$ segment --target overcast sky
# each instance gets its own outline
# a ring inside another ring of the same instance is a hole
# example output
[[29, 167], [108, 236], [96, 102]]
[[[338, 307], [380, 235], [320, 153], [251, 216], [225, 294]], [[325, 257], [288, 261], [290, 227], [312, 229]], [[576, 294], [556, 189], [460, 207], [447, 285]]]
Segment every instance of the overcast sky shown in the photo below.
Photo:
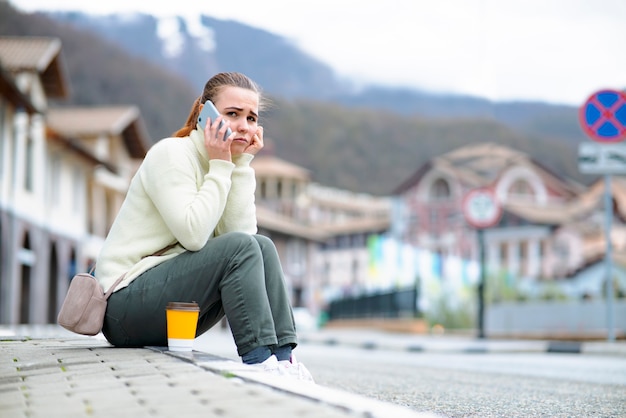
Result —
[[601, 89], [626, 89], [626, 0], [319, 0], [313, 1], [271, 0], [202, 1], [198, 0], [152, 1], [138, 0], [9, 0], [16, 7], [24, 11], [74, 10], [97, 14], [122, 13], [136, 11], [161, 16], [202, 14], [221, 19], [230, 19], [286, 37], [305, 51], [333, 68], [339, 76], [359, 82], [412, 87], [435, 92], [470, 94], [495, 100], [536, 100], [581, 106], [592, 93]]

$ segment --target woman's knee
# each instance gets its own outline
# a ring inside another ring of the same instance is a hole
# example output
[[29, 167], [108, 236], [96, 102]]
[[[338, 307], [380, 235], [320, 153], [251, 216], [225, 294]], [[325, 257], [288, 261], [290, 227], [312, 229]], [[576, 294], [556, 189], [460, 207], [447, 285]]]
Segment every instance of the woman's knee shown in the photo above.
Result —
[[270, 251], [275, 252], [276, 252], [276, 248], [274, 242], [268, 237], [263, 235], [255, 234], [253, 237], [259, 245], [262, 251], [272, 250]]
[[258, 249], [257, 241], [249, 234], [241, 232], [229, 232], [209, 240], [203, 249], [205, 251], [214, 252], [217, 247], [224, 249], [228, 248], [230, 252], [240, 249], [252, 248], [254, 250]]
[[249, 234], [242, 232], [229, 232], [219, 236], [218, 239], [223, 240], [225, 240], [229, 242], [236, 243], [246, 244], [252, 241], [251, 237]]

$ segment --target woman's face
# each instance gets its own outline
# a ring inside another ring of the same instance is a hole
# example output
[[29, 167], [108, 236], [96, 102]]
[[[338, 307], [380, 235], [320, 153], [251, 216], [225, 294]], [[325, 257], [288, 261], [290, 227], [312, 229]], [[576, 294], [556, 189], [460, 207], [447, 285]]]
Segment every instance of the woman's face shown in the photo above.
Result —
[[240, 154], [247, 148], [257, 131], [259, 97], [257, 93], [251, 90], [239, 87], [227, 86], [220, 90], [214, 103], [219, 112], [224, 115], [224, 119], [229, 121], [231, 130], [236, 134], [231, 146], [231, 153], [234, 155]]

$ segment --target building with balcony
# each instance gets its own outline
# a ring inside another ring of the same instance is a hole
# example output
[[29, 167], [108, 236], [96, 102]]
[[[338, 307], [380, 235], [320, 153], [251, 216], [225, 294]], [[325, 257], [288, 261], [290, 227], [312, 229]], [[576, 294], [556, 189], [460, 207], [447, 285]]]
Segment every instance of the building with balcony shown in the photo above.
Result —
[[51, 101], [59, 102], [68, 97], [69, 84], [61, 56], [61, 44], [58, 39], [42, 37], [1, 37], [0, 42], [0, 143], [0, 323], [54, 323], [71, 279], [76, 272], [88, 270], [125, 194], [130, 178], [147, 149], [147, 140], [138, 110], [132, 106], [111, 108], [58, 108], [50, 105]]
[[251, 162], [257, 178], [256, 201], [259, 232], [272, 238], [278, 249], [287, 281], [292, 293], [292, 304], [297, 307], [303, 306], [315, 313], [326, 307], [328, 300], [367, 285], [368, 256], [367, 239], [371, 234], [379, 234], [388, 230], [390, 223], [390, 199], [327, 187], [314, 183], [308, 170], [271, 155], [260, 154]]
[[[393, 228], [398, 239], [443, 257], [477, 260], [479, 248], [476, 230], [470, 227], [463, 214], [462, 201], [468, 192], [477, 188], [491, 188], [504, 213], [498, 224], [484, 231], [487, 269], [492, 273], [501, 272], [516, 279], [553, 280], [571, 277], [582, 269], [601, 260], [605, 252], [605, 220], [603, 200], [604, 183], [601, 179], [589, 188], [550, 171], [524, 153], [497, 144], [485, 143], [460, 148], [435, 158], [420, 168], [396, 190], [394, 195], [395, 207], [394, 220], [398, 220]], [[613, 197], [617, 210], [616, 216], [612, 223], [611, 232], [616, 252], [624, 252], [624, 220], [623, 180], [617, 177], [613, 186]]]

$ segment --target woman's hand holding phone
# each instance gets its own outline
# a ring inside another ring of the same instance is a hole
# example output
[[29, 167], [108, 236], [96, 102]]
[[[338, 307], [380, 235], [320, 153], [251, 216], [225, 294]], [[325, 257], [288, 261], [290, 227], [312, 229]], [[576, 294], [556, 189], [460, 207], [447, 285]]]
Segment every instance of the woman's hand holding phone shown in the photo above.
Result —
[[229, 126], [230, 122], [224, 119], [212, 102], [208, 100], [203, 105], [198, 118], [198, 122], [204, 129], [204, 141], [206, 149], [210, 159], [220, 159], [232, 161], [232, 157], [230, 148], [233, 138], [232, 132]]
[[204, 143], [209, 159], [220, 159], [230, 161], [232, 161], [231, 146], [234, 136], [232, 133], [230, 135], [226, 136], [228, 132], [230, 132], [228, 120], [223, 120], [223, 116], [221, 114], [214, 120], [208, 120], [204, 130]]

